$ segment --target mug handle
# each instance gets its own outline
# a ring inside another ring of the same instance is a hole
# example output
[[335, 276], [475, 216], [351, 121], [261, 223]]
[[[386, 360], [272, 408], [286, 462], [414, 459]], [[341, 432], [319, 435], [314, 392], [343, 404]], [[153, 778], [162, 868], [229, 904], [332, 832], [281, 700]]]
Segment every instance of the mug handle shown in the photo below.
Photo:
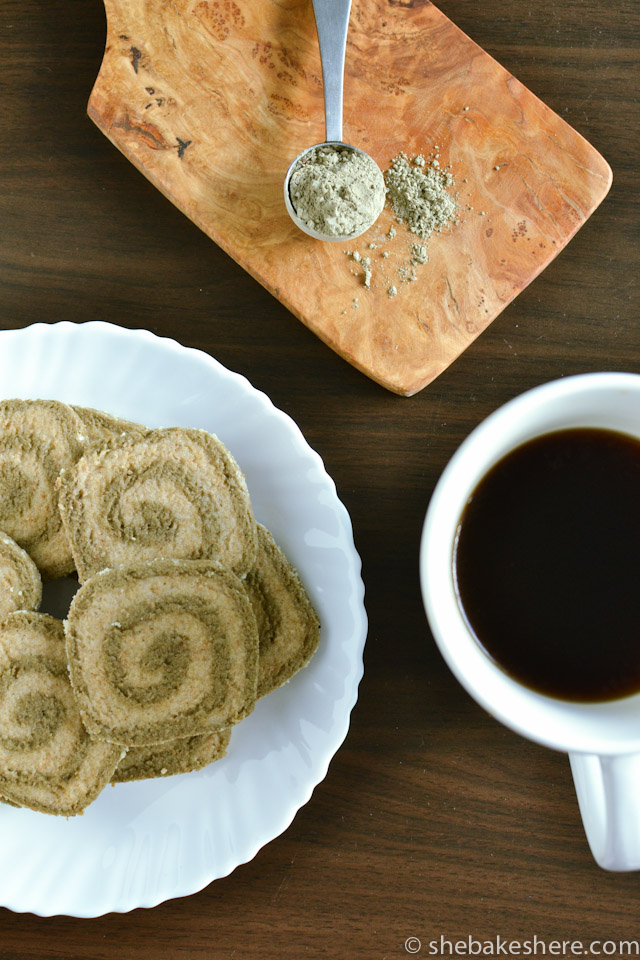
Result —
[[604, 869], [614, 871], [628, 871], [640, 869], [640, 753], [611, 756], [571, 753], [569, 757], [580, 811], [590, 848], [596, 862]]

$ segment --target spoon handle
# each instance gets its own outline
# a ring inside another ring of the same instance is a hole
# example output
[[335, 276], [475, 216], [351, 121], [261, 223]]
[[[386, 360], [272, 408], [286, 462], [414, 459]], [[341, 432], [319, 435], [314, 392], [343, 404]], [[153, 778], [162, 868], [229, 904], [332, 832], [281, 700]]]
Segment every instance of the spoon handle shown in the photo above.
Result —
[[351, 4], [351, 0], [313, 0], [313, 5], [322, 64], [326, 131], [325, 139], [329, 142], [342, 141], [343, 95], [343, 86], [346, 44]]

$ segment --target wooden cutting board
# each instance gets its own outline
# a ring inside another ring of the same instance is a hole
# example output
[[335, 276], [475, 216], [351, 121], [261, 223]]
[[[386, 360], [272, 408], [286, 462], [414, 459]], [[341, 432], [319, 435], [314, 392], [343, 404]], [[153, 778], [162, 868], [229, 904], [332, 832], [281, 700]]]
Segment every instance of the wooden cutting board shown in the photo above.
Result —
[[[171, 201], [337, 353], [374, 380], [398, 394], [413, 395], [439, 375], [538, 274], [556, 256], [604, 198], [611, 184], [611, 170], [595, 149], [426, 0], [353, 0], [345, 72], [344, 140], [367, 150], [385, 171], [397, 153], [435, 155], [443, 168], [450, 164], [459, 205], [459, 222], [434, 235], [428, 243], [428, 262], [415, 268], [415, 280], [401, 280], [414, 236], [396, 222], [388, 206], [372, 229], [347, 247], [371, 258], [372, 287], [364, 288], [363, 272], [341, 244], [316, 241], [297, 230], [286, 213], [281, 185], [289, 163], [302, 149], [325, 139], [322, 76], [311, 0], [105, 0], [108, 26], [105, 56], [87, 107], [90, 116], [103, 132]], [[394, 240], [384, 239], [392, 225], [398, 229]], [[399, 293], [388, 296], [392, 283]]]

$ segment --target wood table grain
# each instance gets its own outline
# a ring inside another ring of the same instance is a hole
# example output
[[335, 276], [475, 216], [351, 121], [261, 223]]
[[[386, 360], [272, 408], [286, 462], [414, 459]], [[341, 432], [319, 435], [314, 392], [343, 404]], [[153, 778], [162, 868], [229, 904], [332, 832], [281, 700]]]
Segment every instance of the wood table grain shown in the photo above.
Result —
[[448, 955], [458, 939], [512, 943], [538, 938], [537, 956], [550, 955], [550, 941], [579, 941], [604, 955], [626, 956], [610, 944], [639, 938], [640, 874], [612, 875], [597, 869], [586, 845], [566, 757], [534, 745], [501, 727], [464, 693], [442, 662], [425, 622], [418, 586], [418, 544], [424, 512], [437, 478], [459, 443], [484, 416], [523, 390], [556, 377], [602, 369], [640, 372], [638, 106], [640, 20], [635, 0], [542, 0], [487, 4], [442, 0], [441, 11], [596, 147], [613, 167], [613, 187], [608, 197], [561, 254], [440, 377], [413, 398], [396, 397], [344, 362], [162, 196], [102, 135], [85, 115], [88, 96], [102, 60], [106, 21], [101, 0], [3, 0], [0, 17], [0, 328], [22, 327], [37, 321], [104, 319], [127, 327], [142, 327], [201, 349], [247, 377], [293, 418], [322, 457], [351, 516], [363, 567], [370, 630], [365, 653], [365, 674], [348, 736], [319, 787], [285, 833], [230, 875], [192, 896], [145, 910], [88, 920], [17, 915], [0, 908], [0, 960], [148, 960], [230, 960], [317, 957], [393, 960], [422, 944], [418, 956]]

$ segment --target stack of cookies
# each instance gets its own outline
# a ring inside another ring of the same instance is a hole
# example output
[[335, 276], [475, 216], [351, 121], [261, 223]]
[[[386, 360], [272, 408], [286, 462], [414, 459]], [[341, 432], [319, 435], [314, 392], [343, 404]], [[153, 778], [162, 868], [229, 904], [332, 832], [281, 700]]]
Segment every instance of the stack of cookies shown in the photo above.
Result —
[[[198, 770], [225, 754], [232, 726], [251, 713], [256, 699], [277, 688], [308, 662], [319, 641], [319, 622], [298, 575], [268, 531], [255, 520], [245, 479], [231, 454], [215, 435], [191, 428], [150, 429], [97, 411], [56, 402], [11, 400], [0, 403], [0, 634], [0, 800], [48, 813], [70, 816], [81, 812], [107, 784]], [[39, 612], [43, 581], [75, 572], [80, 584], [64, 623]]]

